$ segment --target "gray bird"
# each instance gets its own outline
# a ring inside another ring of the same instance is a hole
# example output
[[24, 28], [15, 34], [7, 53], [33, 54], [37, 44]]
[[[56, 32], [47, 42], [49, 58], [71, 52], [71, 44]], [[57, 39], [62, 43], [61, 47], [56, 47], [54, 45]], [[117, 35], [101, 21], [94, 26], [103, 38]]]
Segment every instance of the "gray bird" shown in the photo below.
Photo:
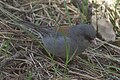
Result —
[[[67, 29], [62, 29], [62, 31], [60, 31], [56, 32], [55, 30], [51, 30], [42, 28], [32, 23], [24, 21], [17, 21], [17, 23], [18, 23], [25, 26], [25, 27], [34, 29], [35, 30], [41, 35], [43, 44], [47, 51], [51, 54], [57, 57], [60, 57], [66, 59], [66, 55], [68, 58], [73, 57], [76, 55], [80, 55], [83, 51], [85, 51], [86, 48], [89, 47], [92, 42], [94, 42], [95, 44], [96, 32], [92, 25], [84, 24], [75, 25], [71, 27], [67, 27]], [[67, 31], [67, 34], [63, 34], [64, 31], [66, 33]]]

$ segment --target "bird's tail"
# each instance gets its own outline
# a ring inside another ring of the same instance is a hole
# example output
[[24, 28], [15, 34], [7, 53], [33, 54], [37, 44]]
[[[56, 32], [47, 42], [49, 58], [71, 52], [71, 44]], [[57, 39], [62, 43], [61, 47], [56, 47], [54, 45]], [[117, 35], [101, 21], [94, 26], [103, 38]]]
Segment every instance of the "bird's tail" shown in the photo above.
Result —
[[29, 28], [37, 30], [39, 30], [39, 27], [41, 26], [36, 25], [33, 23], [27, 21], [19, 20], [20, 21], [16, 21], [16, 23], [29, 29]]
[[43, 39], [43, 37], [45, 34], [45, 32], [48, 32], [46, 30], [37, 25], [36, 25], [33, 23], [25, 21], [19, 20], [20, 21], [16, 21], [15, 24], [19, 27], [25, 30], [29, 31], [35, 35], [36, 35], [40, 38]]
[[22, 28], [23, 28], [33, 33], [34, 34], [39, 36], [40, 37], [49, 36], [50, 34], [51, 32], [52, 34], [52, 30], [46, 29], [45, 27], [36, 25], [33, 23], [25, 21], [19, 20], [20, 21], [16, 21], [15, 23]]

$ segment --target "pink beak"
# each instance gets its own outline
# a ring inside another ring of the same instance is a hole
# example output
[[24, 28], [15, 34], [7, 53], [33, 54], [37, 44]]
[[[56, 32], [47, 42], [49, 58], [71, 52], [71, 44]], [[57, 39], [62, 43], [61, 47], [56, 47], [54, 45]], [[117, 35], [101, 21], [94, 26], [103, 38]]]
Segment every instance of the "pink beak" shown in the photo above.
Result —
[[96, 45], [97, 45], [96, 38], [90, 41], [90, 42]]

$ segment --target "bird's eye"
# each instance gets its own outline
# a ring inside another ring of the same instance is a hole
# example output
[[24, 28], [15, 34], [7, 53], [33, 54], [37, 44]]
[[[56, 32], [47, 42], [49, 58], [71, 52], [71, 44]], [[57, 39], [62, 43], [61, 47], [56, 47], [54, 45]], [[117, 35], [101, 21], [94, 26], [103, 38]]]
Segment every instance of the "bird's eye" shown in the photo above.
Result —
[[85, 36], [85, 40], [86, 38], [89, 42], [90, 41], [94, 39], [88, 36]]

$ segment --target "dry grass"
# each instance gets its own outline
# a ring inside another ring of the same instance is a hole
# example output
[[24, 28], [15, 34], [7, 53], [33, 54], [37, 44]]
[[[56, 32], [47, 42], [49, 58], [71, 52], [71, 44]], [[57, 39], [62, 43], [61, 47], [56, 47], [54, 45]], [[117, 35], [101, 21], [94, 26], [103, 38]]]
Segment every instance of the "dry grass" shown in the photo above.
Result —
[[102, 41], [98, 39], [98, 44], [97, 46], [93, 46], [87, 49], [83, 54], [85, 57], [82, 56], [78, 58], [77, 62], [74, 60], [67, 65], [67, 67], [66, 68], [65, 63], [60, 62], [56, 60], [54, 60], [50, 58], [46, 55], [41, 43], [43, 43], [31, 34], [29, 36], [28, 32], [20, 28], [13, 24], [14, 21], [20, 19], [29, 21], [39, 25], [56, 26], [67, 25], [69, 26], [73, 24], [77, 24], [78, 22], [82, 22], [86, 21], [86, 17], [71, 3], [69, 3], [69, 1], [65, 4], [63, 0], [10, 0], [1, 0], [0, 3], [0, 79], [3, 80], [119, 80], [120, 78], [120, 47], [118, 47], [109, 43], [105, 42]]

